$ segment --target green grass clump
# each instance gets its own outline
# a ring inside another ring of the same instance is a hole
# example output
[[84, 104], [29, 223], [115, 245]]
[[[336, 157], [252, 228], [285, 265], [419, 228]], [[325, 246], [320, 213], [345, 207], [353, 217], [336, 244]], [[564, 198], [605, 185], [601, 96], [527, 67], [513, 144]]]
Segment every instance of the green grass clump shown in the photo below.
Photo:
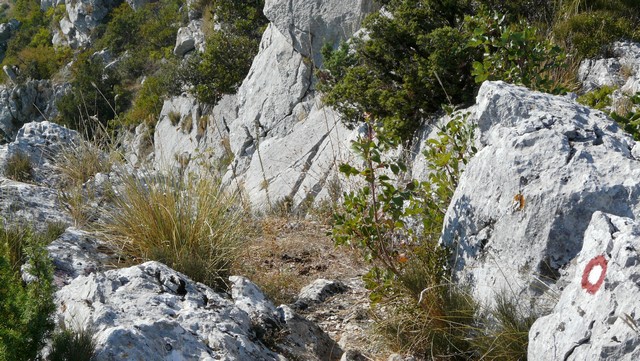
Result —
[[5, 176], [10, 179], [17, 181], [24, 182], [29, 182], [33, 180], [33, 167], [29, 156], [22, 152], [16, 152], [8, 158], [7, 163], [5, 167]]
[[615, 88], [610, 86], [604, 86], [600, 88], [589, 92], [577, 98], [578, 102], [594, 109], [603, 110], [607, 107], [611, 106], [611, 95], [615, 90]]
[[[54, 326], [50, 316], [55, 310], [53, 299], [54, 287], [52, 283], [53, 273], [51, 262], [44, 247], [48, 240], [35, 234], [28, 228], [20, 228], [8, 229], [0, 227], [0, 290], [0, 361], [31, 360], [35, 359], [45, 340], [52, 330]], [[28, 283], [23, 282], [20, 269], [23, 265], [27, 266], [31, 279]]]
[[106, 212], [105, 220], [102, 226], [106, 235], [121, 247], [125, 254], [139, 260], [157, 260], [192, 278], [215, 288], [224, 287], [228, 275], [243, 237], [242, 224], [230, 198], [220, 190], [219, 183], [207, 178], [195, 179], [173, 175], [158, 175], [145, 178], [133, 175], [122, 176], [122, 188], [115, 198], [114, 203]]
[[52, 338], [51, 351], [48, 358], [49, 361], [89, 361], [93, 359], [95, 351], [95, 342], [92, 336], [91, 330], [83, 329], [76, 331], [63, 327], [60, 331], [55, 333]]
[[472, 341], [482, 359], [497, 360], [527, 360], [528, 336], [529, 330], [533, 324], [537, 316], [535, 315], [526, 315], [525, 311], [518, 308], [518, 304], [516, 300], [509, 299], [503, 295], [496, 299], [496, 305], [490, 312], [484, 323], [490, 325]]

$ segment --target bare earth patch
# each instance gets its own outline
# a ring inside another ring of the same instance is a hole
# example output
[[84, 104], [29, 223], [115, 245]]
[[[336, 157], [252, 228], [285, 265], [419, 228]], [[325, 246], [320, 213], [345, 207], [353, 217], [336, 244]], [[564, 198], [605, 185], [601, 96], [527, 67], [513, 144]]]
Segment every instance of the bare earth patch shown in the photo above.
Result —
[[266, 217], [256, 222], [248, 243], [239, 258], [240, 262], [236, 271], [247, 277], [260, 286], [263, 291], [277, 304], [293, 304], [302, 288], [318, 279], [339, 280], [349, 288], [345, 291], [332, 296], [321, 303], [312, 305], [296, 312], [316, 323], [335, 340], [337, 341], [344, 351], [357, 350], [366, 355], [364, 359], [381, 360], [388, 355], [377, 342], [372, 342], [370, 331], [371, 320], [368, 293], [361, 279], [362, 275], [367, 272], [367, 266], [362, 260], [357, 252], [346, 247], [335, 247], [331, 238], [327, 235], [331, 227], [320, 222], [301, 219], [278, 217]]

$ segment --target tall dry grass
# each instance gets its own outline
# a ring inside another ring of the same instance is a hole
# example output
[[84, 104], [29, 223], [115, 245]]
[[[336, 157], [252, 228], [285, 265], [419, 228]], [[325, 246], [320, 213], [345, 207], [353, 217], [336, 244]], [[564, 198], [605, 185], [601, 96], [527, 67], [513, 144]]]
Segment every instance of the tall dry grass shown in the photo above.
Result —
[[228, 196], [221, 190], [218, 182], [207, 177], [197, 178], [170, 175], [125, 175], [121, 177], [121, 185], [116, 192], [112, 205], [107, 208], [101, 227], [107, 238], [118, 245], [126, 255], [138, 260], [158, 260], [196, 280], [215, 288], [224, 288], [227, 277], [236, 257], [244, 235], [240, 212], [234, 205], [234, 199]]

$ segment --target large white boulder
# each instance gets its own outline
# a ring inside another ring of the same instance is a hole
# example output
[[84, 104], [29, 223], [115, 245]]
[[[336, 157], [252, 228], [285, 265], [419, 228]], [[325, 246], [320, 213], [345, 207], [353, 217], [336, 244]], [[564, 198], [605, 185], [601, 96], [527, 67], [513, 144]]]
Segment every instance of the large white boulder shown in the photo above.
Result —
[[[292, 346], [286, 342], [301, 333], [296, 328], [307, 321], [287, 317], [287, 309], [276, 309], [253, 284], [242, 278], [233, 278], [233, 298], [216, 292], [157, 262], [148, 262], [138, 266], [80, 276], [55, 294], [59, 309], [59, 317], [70, 327], [84, 327], [92, 329], [96, 346], [96, 360], [143, 360], [160, 359], [183, 360], [282, 360], [288, 359], [323, 360], [339, 359], [341, 352], [336, 347], [333, 354], [316, 353], [316, 347], [326, 335], [316, 329], [314, 334], [304, 334], [305, 338], [294, 339], [301, 343]], [[271, 345], [274, 349], [289, 351], [286, 357], [266, 347], [266, 337], [271, 337], [270, 341], [283, 344]], [[265, 329], [258, 319], [267, 320], [274, 330]], [[271, 330], [281, 333], [270, 335]]]
[[490, 305], [499, 293], [518, 300], [526, 309], [553, 305], [555, 301], [548, 291], [562, 275], [564, 269], [582, 249], [583, 236], [593, 212], [600, 211], [631, 218], [637, 216], [640, 206], [640, 164], [637, 144], [603, 113], [582, 106], [565, 97], [554, 96], [499, 82], [485, 82], [480, 89], [472, 118], [477, 121], [478, 153], [471, 159], [462, 175], [446, 215], [442, 242], [454, 248], [456, 278], [469, 285], [477, 300]]
[[638, 283], [640, 279], [640, 223], [629, 218], [613, 216], [596, 211], [593, 216], [585, 233], [582, 249], [573, 262], [567, 276], [569, 283], [562, 292], [553, 313], [537, 320], [529, 332], [528, 360], [636, 360], [640, 359], [640, 290]]

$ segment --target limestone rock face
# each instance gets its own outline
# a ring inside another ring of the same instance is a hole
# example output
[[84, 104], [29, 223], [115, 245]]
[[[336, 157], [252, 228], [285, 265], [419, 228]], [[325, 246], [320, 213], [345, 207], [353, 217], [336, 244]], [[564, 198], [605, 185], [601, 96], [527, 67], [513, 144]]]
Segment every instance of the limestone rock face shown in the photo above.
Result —
[[362, 21], [367, 14], [378, 9], [373, 0], [331, 0], [325, 1], [315, 0], [295, 1], [267, 0], [265, 4], [264, 13], [271, 22], [293, 47], [295, 51], [306, 57], [310, 57], [318, 67], [322, 65], [322, 58], [319, 50], [327, 43], [337, 46], [339, 42], [347, 39], [359, 29]]
[[155, 161], [158, 168], [165, 170], [164, 168], [185, 168], [195, 154], [198, 147], [199, 139], [198, 134], [202, 135], [202, 130], [198, 131], [198, 125], [201, 120], [201, 109], [195, 98], [191, 96], [181, 96], [172, 98], [166, 101], [160, 114], [160, 119], [156, 126], [154, 138]]
[[55, 170], [54, 160], [57, 153], [65, 147], [69, 146], [80, 139], [77, 132], [48, 121], [41, 122], [33, 122], [25, 124], [18, 132], [14, 141], [0, 148], [0, 164], [4, 170], [8, 159], [18, 153], [21, 153], [29, 157], [33, 170], [33, 180], [38, 183], [53, 185], [58, 177]]
[[48, 80], [30, 80], [23, 84], [17, 85], [4, 85], [0, 86], [0, 104], [4, 105], [0, 109], [0, 143], [12, 141], [15, 137], [17, 132], [25, 123], [53, 119], [57, 114], [56, 101], [63, 95], [69, 86], [68, 84], [54, 85]]
[[55, 32], [52, 40], [54, 45], [67, 45], [75, 49], [89, 45], [91, 38], [91, 31], [103, 21], [113, 7], [120, 3], [114, 0], [65, 0], [66, 16], [61, 19], [59, 25], [61, 33]]
[[612, 86], [632, 95], [640, 91], [640, 44], [629, 42], [617, 42], [613, 44], [613, 50], [614, 57], [603, 59], [590, 59], [583, 61], [580, 65], [578, 77], [583, 86], [584, 91], [590, 91], [603, 86]]
[[54, 278], [55, 282], [58, 287], [62, 287], [79, 276], [85, 276], [98, 271], [103, 271], [106, 264], [113, 264], [118, 260], [114, 260], [114, 256], [105, 255], [104, 250], [111, 248], [90, 233], [71, 227], [70, 226], [62, 235], [47, 246], [47, 250], [55, 268]]
[[337, 43], [350, 37], [359, 27], [364, 16], [375, 8], [371, 1], [358, 0], [322, 2], [311, 0], [298, 2], [282, 1], [267, 1], [265, 13], [271, 22], [263, 35], [259, 51], [247, 76], [235, 95], [224, 97], [211, 112], [203, 110], [203, 114], [211, 114], [210, 124], [203, 136], [176, 147], [167, 141], [157, 144], [159, 131], [163, 140], [168, 134], [165, 119], [156, 133], [156, 164], [158, 168], [179, 166], [177, 159], [191, 158], [190, 166], [194, 164], [194, 159], [203, 160], [222, 172], [224, 185], [242, 190], [255, 210], [267, 210], [286, 199], [296, 207], [329, 198], [331, 194], [341, 194], [341, 190], [336, 189], [337, 164], [350, 158], [350, 142], [358, 133], [344, 127], [334, 111], [322, 105], [313, 83], [314, 64], [319, 65], [319, 50], [325, 42]]
[[[267, 312], [278, 322], [284, 333], [301, 334], [289, 329], [294, 325], [286, 315], [274, 317], [273, 313], [278, 314], [275, 307], [267, 301], [255, 285], [241, 278], [234, 279], [233, 298], [220, 294], [201, 284], [193, 282], [185, 276], [157, 262], [148, 262], [138, 266], [81, 276], [57, 292], [56, 297], [59, 307], [59, 317], [70, 326], [81, 327], [92, 327], [97, 345], [96, 360], [145, 360], [149, 359], [200, 360], [287, 360], [285, 356], [268, 349], [261, 340], [263, 330], [253, 322], [252, 317], [260, 317]], [[339, 354], [334, 357], [309, 352], [288, 354], [292, 359], [323, 360], [339, 359]], [[319, 342], [315, 337], [298, 340], [302, 347], [313, 347]], [[296, 350], [283, 345], [289, 351]], [[312, 335], [321, 338], [322, 334]]]
[[640, 358], [640, 337], [638, 336], [640, 320], [640, 306], [637, 301], [640, 297], [638, 282], [640, 278], [640, 257], [638, 253], [640, 246], [640, 223], [628, 218], [595, 212], [585, 233], [582, 249], [571, 265], [567, 276], [569, 283], [562, 292], [553, 313], [537, 320], [529, 332], [528, 360], [636, 360]]
[[504, 293], [533, 308], [538, 305], [552, 307], [556, 301], [545, 297], [563, 273], [563, 269], [576, 257], [582, 248], [584, 233], [594, 212], [601, 211], [624, 217], [636, 217], [640, 206], [640, 161], [631, 154], [636, 143], [603, 113], [582, 106], [566, 98], [539, 93], [500, 82], [485, 82], [481, 87], [472, 116], [477, 122], [478, 152], [467, 165], [446, 215], [442, 241], [455, 249], [457, 278], [471, 286], [475, 299], [491, 305], [497, 294]]
[[0, 166], [3, 176], [0, 176], [0, 217], [8, 223], [27, 221], [39, 230], [46, 230], [48, 223], [57, 223], [70, 224], [71, 220], [58, 198], [57, 191], [46, 186], [17, 182], [4, 178], [4, 171], [9, 158], [18, 153], [28, 156], [33, 168], [33, 180], [38, 183], [50, 185], [56, 183], [55, 166], [52, 161], [58, 151], [78, 138], [77, 133], [53, 123], [46, 121], [25, 124], [18, 133], [15, 140], [8, 144], [0, 145]]
[[63, 204], [59, 201], [57, 191], [47, 187], [13, 181], [0, 176], [0, 219], [7, 224], [23, 223], [26, 222], [33, 225], [39, 231], [46, 231], [48, 223], [60, 223], [68, 225], [72, 223], [70, 216], [66, 213]]
[[[313, 63], [320, 64], [316, 60], [321, 46], [326, 41], [346, 40], [358, 29], [362, 18], [374, 8], [367, 2], [355, 1], [322, 3], [315, 1], [292, 2], [282, 1], [268, 1], [265, 5], [265, 14], [272, 21], [263, 36], [259, 52], [247, 77], [238, 91], [234, 108], [236, 112], [226, 112], [230, 117], [223, 119], [229, 130], [230, 147], [234, 157], [232, 168], [225, 176], [228, 184], [240, 183], [249, 196], [252, 205], [258, 209], [268, 209], [283, 199], [291, 200], [295, 207], [309, 201], [328, 198], [329, 186], [336, 176], [338, 163], [350, 156], [349, 148], [351, 139], [355, 138], [354, 133], [343, 126], [337, 114], [331, 109], [322, 105], [318, 95], [313, 88]], [[309, 46], [308, 36], [313, 33], [314, 39], [313, 46]], [[340, 27], [326, 28], [327, 24], [341, 23]]]

